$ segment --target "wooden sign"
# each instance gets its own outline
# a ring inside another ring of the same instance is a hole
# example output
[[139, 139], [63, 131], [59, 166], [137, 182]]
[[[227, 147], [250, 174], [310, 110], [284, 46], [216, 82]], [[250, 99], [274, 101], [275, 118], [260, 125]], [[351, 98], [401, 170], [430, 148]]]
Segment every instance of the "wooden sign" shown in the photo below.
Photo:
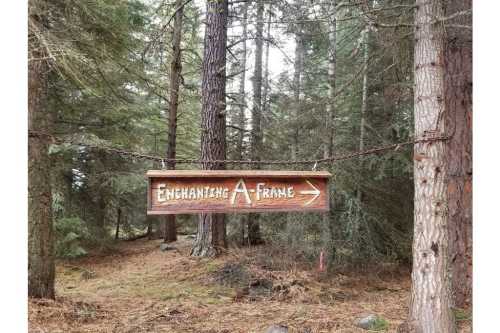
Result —
[[148, 215], [154, 215], [196, 213], [210, 212], [217, 213], [288, 211], [329, 211], [329, 200], [328, 181], [331, 174], [323, 171], [313, 172], [304, 171], [222, 170], [151, 170], [146, 173], [149, 181], [148, 194]]

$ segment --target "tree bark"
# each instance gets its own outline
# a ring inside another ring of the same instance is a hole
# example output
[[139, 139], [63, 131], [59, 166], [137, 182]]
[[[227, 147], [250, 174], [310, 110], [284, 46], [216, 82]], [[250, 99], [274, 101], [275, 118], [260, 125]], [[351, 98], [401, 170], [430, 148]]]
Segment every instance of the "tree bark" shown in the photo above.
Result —
[[336, 0], [334, 0], [329, 4], [331, 17], [328, 28], [329, 28], [328, 35], [329, 44], [328, 53], [328, 101], [326, 107], [326, 118], [325, 125], [326, 129], [325, 134], [326, 140], [324, 150], [324, 158], [327, 158], [333, 155], [335, 130], [335, 102], [336, 80], [336, 65], [337, 59], [336, 55], [337, 47], [336, 43], [337, 37], [336, 7]]
[[[255, 40], [255, 57], [254, 72], [252, 80], [253, 88], [252, 126], [251, 139], [251, 160], [259, 160], [262, 147], [262, 130], [261, 126], [262, 106], [262, 75], [263, 53], [263, 24], [264, 4], [261, 0], [257, 0], [257, 16]], [[258, 164], [256, 167], [261, 168]]]
[[[248, 26], [247, 28], [248, 10], [249, 2], [245, 2], [243, 5], [243, 18], [241, 23], [242, 25], [242, 47], [240, 64], [240, 68], [241, 72], [239, 84], [239, 90], [238, 94], [239, 96], [238, 125], [240, 129], [245, 129], [246, 124], [245, 117], [246, 100], [245, 96], [246, 90], [246, 74], [247, 54], [247, 50]], [[240, 130], [238, 133], [237, 147], [236, 148], [239, 159], [243, 159], [244, 155], [244, 131]]]
[[[330, 20], [328, 27], [328, 39], [329, 43], [328, 52], [328, 101], [326, 106], [325, 123], [325, 135], [324, 158], [332, 157], [334, 152], [335, 132], [335, 119], [336, 113], [335, 104], [337, 64], [337, 39], [336, 0], [332, 0], [325, 9], [331, 13]], [[331, 271], [335, 258], [335, 248], [334, 243], [336, 227], [334, 224], [334, 220], [331, 212], [333, 207], [333, 195], [330, 195], [330, 201], [329, 203], [331, 210], [322, 215], [323, 225], [327, 240], [325, 246], [327, 250], [327, 269]]]
[[[239, 84], [239, 94], [238, 125], [240, 129], [245, 129], [246, 123], [245, 111], [246, 107], [246, 75], [247, 53], [248, 23], [248, 12], [249, 2], [245, 2], [243, 5], [242, 22], [242, 46], [240, 66], [241, 74]], [[236, 149], [238, 158], [243, 160], [244, 156], [244, 144], [245, 132], [239, 129]], [[245, 242], [246, 216], [242, 214], [239, 217], [239, 227], [240, 225], [239, 240], [240, 244], [244, 245]]]
[[268, 9], [267, 29], [266, 34], [265, 54], [264, 67], [263, 89], [262, 94], [262, 111], [264, 115], [268, 115], [269, 105], [269, 90], [270, 86], [269, 81], [269, 55], [271, 35], [271, 31], [272, 9], [272, 3], [270, 3]]
[[[170, 78], [170, 89], [169, 112], [169, 130], [168, 135], [167, 158], [172, 159], [176, 159], [176, 141], [177, 119], [177, 115], [179, 99], [180, 81], [182, 70], [182, 64], [181, 43], [183, 19], [183, 0], [176, 0], [175, 7], [176, 12], [174, 19], [174, 25], [172, 43], [172, 56]], [[173, 242], [177, 240], [176, 225], [176, 220], [175, 215], [168, 215], [165, 217], [164, 242]], [[168, 169], [175, 170], [175, 161], [171, 161], [167, 163]]]
[[151, 218], [147, 218], [147, 231], [146, 233], [149, 240], [152, 240], [154, 238], [153, 229], [153, 222]]
[[[292, 107], [293, 112], [292, 116], [293, 118], [291, 150], [291, 160], [297, 160], [299, 153], [299, 135], [301, 104], [300, 106], [302, 76], [304, 64], [304, 46], [303, 29], [300, 23], [297, 23], [293, 28], [295, 32], [294, 73], [293, 76], [293, 96], [294, 104]], [[296, 0], [293, 5], [295, 11], [294, 15], [299, 21], [304, 18], [304, 14], [301, 1]]]
[[[447, 142], [448, 147], [447, 165], [448, 181], [447, 188], [449, 221], [448, 219], [449, 240], [450, 266], [452, 277], [453, 303], [455, 307], [462, 308], [471, 305], [472, 299], [472, 35], [471, 31], [465, 29], [447, 28], [445, 51], [445, 74], [444, 101], [446, 109], [445, 118], [448, 134], [451, 138]], [[445, 16], [472, 9], [471, 1], [463, 0], [461, 1], [448, 1]], [[472, 15], [463, 15], [454, 20], [452, 23], [472, 26]]]
[[[367, 98], [368, 100], [368, 71], [369, 49], [369, 26], [364, 33], [363, 38], [363, 74], [362, 95], [362, 99], [360, 117], [360, 126], [359, 147], [359, 151], [363, 151], [365, 146], [366, 126]], [[362, 184], [358, 184], [356, 194], [358, 203], [361, 204], [363, 196], [361, 185]], [[361, 158], [359, 161], [359, 169], [362, 170], [363, 168], [363, 161]], [[355, 232], [359, 232], [359, 226], [356, 221]]]
[[[445, 143], [441, 141], [432, 141], [425, 143], [417, 143], [414, 148], [414, 183], [415, 189], [412, 287], [409, 316], [409, 322], [415, 331], [425, 333], [443, 333], [456, 331], [451, 305], [451, 283], [448, 273], [448, 237], [447, 228], [448, 222], [447, 207], [448, 203], [446, 186], [447, 172], [447, 157]], [[433, 23], [436, 17], [444, 17], [441, 0], [418, 0], [415, 18], [415, 83], [414, 102], [415, 136], [421, 138], [444, 134], [445, 129], [442, 115], [444, 111], [444, 31], [442, 25]]]
[[[260, 160], [260, 156], [262, 149], [262, 130], [261, 126], [262, 108], [262, 75], [263, 53], [264, 4], [262, 0], [257, 0], [257, 16], [255, 40], [255, 56], [254, 73], [252, 81], [253, 85], [253, 96], [252, 119], [251, 146], [251, 153], [250, 155], [252, 160]], [[248, 241], [249, 245], [255, 245], [260, 244], [262, 240], [260, 231], [259, 216], [258, 214], [250, 213], [248, 216]], [[260, 165], [255, 165], [253, 169], [260, 169]]]
[[[226, 118], [225, 114], [226, 104], [225, 100], [227, 27], [228, 15], [228, 0], [207, 0], [206, 23], [204, 43], [203, 73], [202, 80], [202, 107], [201, 122], [202, 126], [201, 143], [201, 158], [206, 161], [213, 160], [221, 160], [226, 158]], [[212, 256], [217, 254], [221, 248], [227, 248], [225, 214], [200, 214], [196, 241], [191, 253], [194, 256]], [[203, 169], [211, 170], [225, 169], [225, 164], [216, 162], [203, 162]]]
[[362, 98], [360, 118], [360, 126], [359, 149], [361, 152], [365, 146], [365, 139], [366, 133], [365, 135], [366, 119], [367, 104], [368, 92], [368, 70], [369, 48], [368, 42], [369, 40], [369, 31], [365, 31], [363, 38], [363, 77], [362, 94]]
[[293, 97], [294, 101], [293, 112], [294, 110], [293, 119], [294, 122], [293, 127], [293, 132], [291, 148], [291, 159], [296, 161], [299, 153], [299, 146], [300, 106], [301, 81], [303, 69], [304, 51], [304, 47], [302, 33], [299, 29], [296, 33], [295, 38], [295, 51], [294, 68], [293, 85], [294, 95]]
[[[48, 152], [49, 142], [47, 136], [39, 136], [29, 135], [28, 150], [28, 296], [38, 298], [54, 298], [54, 279], [55, 275], [54, 252], [53, 244], [54, 240], [52, 214], [52, 198], [50, 180], [50, 173], [51, 167]], [[33, 60], [28, 62], [28, 127], [31, 132], [50, 133], [51, 123], [51, 118], [47, 109], [49, 64], [44, 60]], [[29, 1], [29, 20], [38, 27], [38, 33], [43, 33], [46, 28], [45, 15], [42, 11], [46, 9], [33, 1]], [[38, 37], [30, 28], [29, 33], [29, 43], [30, 59], [43, 59], [47, 56], [43, 47], [38, 41]]]
[[120, 207], [118, 207], [117, 210], [117, 220], [115, 234], [115, 240], [117, 240], [119, 239], [119, 235], [121, 219], [121, 214], [122, 212]]

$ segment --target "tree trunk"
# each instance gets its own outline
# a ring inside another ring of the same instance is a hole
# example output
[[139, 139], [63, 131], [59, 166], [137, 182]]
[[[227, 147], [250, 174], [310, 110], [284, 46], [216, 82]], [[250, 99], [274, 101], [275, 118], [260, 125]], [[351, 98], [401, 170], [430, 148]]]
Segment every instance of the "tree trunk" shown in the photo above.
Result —
[[[245, 132], [242, 130], [245, 129], [246, 123], [245, 111], [246, 105], [245, 87], [246, 81], [247, 46], [248, 31], [247, 24], [249, 2], [245, 2], [243, 5], [242, 34], [242, 46], [240, 66], [241, 74], [239, 84], [239, 101], [238, 124], [239, 128], [236, 151], [237, 151], [237, 155], [240, 160], [244, 158], [244, 144]], [[246, 215], [239, 215], [240, 237], [239, 241], [241, 245], [244, 245], [245, 239]]]
[[[247, 30], [248, 30], [247, 26], [248, 10], [249, 2], [245, 2], [243, 5], [243, 18], [241, 23], [242, 25], [242, 47], [240, 64], [240, 68], [241, 72], [239, 84], [239, 103], [238, 118], [237, 122], [240, 129], [245, 129], [246, 124], [245, 117], [246, 100], [245, 95], [246, 74], [247, 54], [247, 41], [248, 35]], [[243, 159], [244, 155], [244, 136], [245, 132], [243, 130], [239, 130], [236, 150], [239, 159]]]
[[[360, 117], [360, 126], [359, 147], [359, 151], [363, 151], [365, 146], [366, 126], [367, 98], [368, 98], [368, 71], [369, 49], [369, 30], [364, 32], [363, 39], [363, 76], [362, 95], [362, 99]], [[362, 193], [361, 184], [358, 184], [356, 193], [357, 199], [360, 205], [363, 197]], [[359, 161], [359, 169], [362, 170], [363, 168], [363, 161], [361, 158]], [[359, 225], [355, 225], [355, 232], [359, 232]]]
[[264, 115], [268, 115], [269, 100], [268, 99], [270, 85], [269, 87], [269, 55], [271, 35], [271, 31], [272, 9], [272, 3], [269, 4], [268, 12], [267, 29], [266, 33], [265, 56], [263, 85], [262, 100], [262, 111]]
[[[414, 183], [415, 189], [412, 287], [409, 317], [409, 323], [417, 332], [428, 333], [444, 333], [456, 331], [451, 305], [450, 289], [451, 283], [448, 273], [448, 238], [447, 227], [448, 223], [447, 208], [448, 204], [446, 187], [447, 167], [445, 144], [442, 140], [415, 144], [414, 151]], [[444, 31], [442, 25], [433, 23], [436, 17], [444, 17], [440, 0], [418, 0], [415, 18], [415, 86], [414, 99], [415, 137], [420, 138], [444, 134], [444, 123], [442, 116], [444, 109], [443, 99], [444, 95]]]
[[106, 226], [106, 201], [103, 190], [101, 191], [99, 195], [98, 195], [96, 211], [95, 231], [97, 236], [102, 240], [106, 238], [107, 238], [108, 234], [107, 234], [105, 226]]
[[[226, 70], [226, 50], [227, 36], [228, 4], [227, 0], [207, 1], [206, 22], [204, 45], [202, 88], [202, 108], [201, 121], [202, 125], [201, 144], [201, 158], [206, 161], [213, 160], [221, 160], [226, 158], [226, 118], [225, 114], [226, 104], [225, 100]], [[191, 255], [196, 256], [212, 256], [217, 254], [221, 248], [227, 248], [225, 214], [200, 214], [197, 237]], [[211, 170], [225, 169], [225, 164], [213, 162], [203, 162], [203, 169]]]
[[[262, 106], [262, 77], [263, 43], [264, 9], [264, 4], [262, 0], [257, 0], [257, 16], [255, 40], [255, 58], [254, 73], [252, 81], [253, 85], [253, 97], [252, 118], [251, 153], [250, 155], [252, 160], [260, 160], [260, 156], [262, 149], [262, 130], [261, 126]], [[248, 216], [248, 241], [249, 245], [255, 245], [260, 244], [262, 240], [260, 231], [259, 216], [258, 214], [250, 213]], [[260, 165], [255, 165], [254, 169], [260, 169]]]
[[[448, 133], [451, 137], [447, 144], [448, 177], [447, 192], [448, 198], [450, 263], [454, 306], [460, 308], [466, 307], [472, 303], [472, 34], [468, 29], [447, 28], [445, 51], [445, 95], [444, 100], [446, 109], [445, 118]], [[447, 2], [445, 17], [465, 10], [472, 10], [471, 0]], [[453, 23], [472, 26], [472, 15], [463, 15], [454, 20]]]
[[[177, 115], [179, 96], [181, 72], [182, 72], [181, 50], [180, 43], [181, 43], [183, 18], [183, 0], [176, 0], [175, 7], [176, 12], [174, 20], [174, 26], [172, 44], [172, 55], [170, 79], [170, 90], [169, 113], [169, 137], [167, 149], [167, 159], [176, 159], [176, 141], [177, 119]], [[176, 220], [175, 215], [167, 215], [165, 218], [165, 227], [164, 242], [173, 242], [177, 240], [176, 225]], [[175, 170], [175, 162], [171, 161], [167, 163], [168, 169]]]
[[[49, 140], [47, 136], [40, 136], [30, 135], [28, 150], [28, 296], [39, 298], [54, 298], [54, 279], [55, 275], [54, 252], [53, 246], [54, 242], [52, 215], [52, 198], [50, 180], [50, 159], [48, 155]], [[50, 69], [45, 59], [46, 53], [33, 31], [29, 29], [29, 43], [30, 59], [40, 59], [28, 61], [28, 127], [30, 132], [50, 133], [51, 121], [47, 105], [48, 74]], [[39, 33], [43, 33], [46, 25], [42, 16], [46, 13], [36, 12], [46, 9], [39, 5], [35, 5], [33, 1], [29, 1], [29, 18], [37, 27]]]
[[[337, 31], [336, 12], [336, 0], [332, 0], [325, 9], [331, 13], [329, 25], [328, 38], [329, 42], [328, 55], [328, 101], [326, 106], [325, 135], [324, 158], [332, 157], [334, 152], [335, 130], [335, 116], [336, 72]], [[325, 246], [327, 250], [327, 269], [330, 270], [334, 267], [332, 264], [335, 259], [335, 248], [334, 243], [336, 227], [334, 224], [333, 214], [331, 212], [333, 208], [333, 195], [330, 195], [330, 211], [322, 214], [323, 224], [326, 239]]]
[[165, 238], [166, 230], [166, 223], [164, 223], [164, 219], [162, 218], [158, 224], [153, 236], [154, 239], [163, 239]]
[[146, 234], [147, 234], [149, 240], [152, 240], [154, 238], [153, 229], [153, 222], [151, 218], [147, 218], [147, 230]]
[[[299, 22], [293, 26], [295, 33], [294, 69], [293, 82], [293, 96], [294, 104], [292, 107], [293, 112], [292, 117], [293, 120], [292, 127], [291, 159], [296, 161], [299, 154], [299, 139], [300, 117], [301, 107], [300, 103], [302, 74], [304, 65], [304, 47], [303, 28]], [[293, 6], [295, 11], [294, 16], [299, 21], [304, 19], [304, 13], [301, 1], [295, 0]]]
[[295, 52], [294, 67], [293, 86], [294, 94], [293, 119], [293, 134], [291, 148], [291, 159], [296, 160], [299, 153], [299, 134], [300, 120], [299, 122], [300, 114], [300, 104], [301, 82], [301, 78], [303, 70], [304, 50], [304, 44], [302, 35], [302, 31], [297, 31], [295, 37]]
[[365, 135], [366, 119], [367, 104], [368, 92], [368, 69], [369, 51], [369, 47], [368, 43], [369, 39], [369, 31], [365, 31], [363, 38], [363, 78], [362, 95], [362, 99], [360, 119], [360, 126], [359, 149], [361, 152], [365, 146], [365, 139], [366, 133]]
[[115, 240], [118, 240], [119, 238], [120, 225], [121, 219], [121, 209], [122, 208], [118, 207], [117, 212], [117, 220], [115, 234]]
[[[261, 0], [257, 0], [257, 18], [255, 40], [255, 57], [254, 72], [252, 80], [253, 88], [252, 126], [251, 139], [251, 160], [259, 160], [262, 147], [262, 130], [261, 126], [262, 106], [262, 74], [263, 52], [263, 29], [264, 21], [263, 23], [264, 4]], [[261, 168], [258, 164], [256, 168]]]
[[329, 42], [328, 57], [328, 101], [326, 107], [326, 119], [325, 124], [326, 129], [325, 134], [326, 140], [324, 150], [324, 159], [333, 156], [335, 128], [335, 102], [336, 80], [336, 55], [337, 47], [336, 42], [337, 36], [336, 13], [336, 0], [332, 0], [330, 4], [331, 21], [329, 23], [329, 27], [328, 38]]

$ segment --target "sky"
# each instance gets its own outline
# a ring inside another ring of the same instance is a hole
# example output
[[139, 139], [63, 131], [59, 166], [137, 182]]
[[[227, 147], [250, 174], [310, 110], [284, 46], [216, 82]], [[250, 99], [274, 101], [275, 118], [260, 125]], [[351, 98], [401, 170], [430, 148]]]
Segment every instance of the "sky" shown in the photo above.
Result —
[[[295, 46], [294, 37], [290, 34], [285, 34], [283, 28], [273, 24], [271, 27], [271, 36], [279, 42], [280, 48], [270, 44], [269, 55], [269, 77], [271, 81], [279, 76], [282, 72], [291, 70], [293, 65], [288, 63], [284, 53], [290, 58], [293, 58], [293, 54]], [[251, 91], [251, 82], [250, 80], [253, 74], [254, 54], [255, 44], [253, 40], [247, 40], [247, 53], [248, 51], [247, 64], [246, 87], [248, 87], [247, 91]], [[228, 29], [228, 35], [234, 36], [235, 35], [241, 35], [243, 29], [239, 26]], [[194, 4], [204, 12], [206, 1], [204, 0], [194, 0]], [[249, 25], [249, 29], [253, 29], [255, 28]], [[203, 37], [203, 30], [199, 32]], [[264, 30], [264, 35], [266, 32], [266, 27]], [[233, 90], [233, 86], [228, 88]]]
[[[279, 75], [285, 71], [291, 71], [294, 67], [287, 59], [293, 59], [295, 44], [295, 39], [293, 35], [284, 33], [286, 26], [273, 24], [271, 26], [271, 36], [278, 44], [279, 48], [270, 43], [269, 52], [269, 81], [271, 86], [276, 82]], [[255, 59], [254, 55], [255, 45], [255, 41], [251, 39], [247, 41], [247, 65], [245, 89], [247, 106], [245, 112], [247, 120], [246, 128], [251, 130], [251, 122], [247, 121], [251, 118], [252, 102], [252, 80]], [[238, 92], [239, 79], [235, 79], [226, 86], [226, 92]], [[239, 24], [238, 26], [228, 28], [228, 36], [237, 36], [242, 34], [242, 28]], [[206, 0], [194, 0], [193, 3], [205, 13]], [[204, 31], [204, 24], [200, 28], [200, 35], [203, 39]], [[248, 25], [248, 30], [254, 30], [256, 27]], [[268, 28], [264, 27], [264, 37]], [[227, 68], [227, 74], [231, 74], [228, 66]], [[264, 53], [265, 51], [266, 43], [264, 43]], [[230, 56], [228, 54], [228, 61]], [[265, 60], [263, 58], [263, 65]], [[266, 12], [267, 14], [267, 5]]]

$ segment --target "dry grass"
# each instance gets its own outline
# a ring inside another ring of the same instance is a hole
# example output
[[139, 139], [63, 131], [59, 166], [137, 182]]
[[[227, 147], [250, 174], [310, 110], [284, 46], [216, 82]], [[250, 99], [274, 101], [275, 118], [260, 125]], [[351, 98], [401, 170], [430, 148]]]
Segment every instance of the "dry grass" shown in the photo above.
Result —
[[[149, 332], [199, 332], [209, 333], [264, 332], [269, 325], [281, 323], [287, 325], [291, 332], [303, 332], [307, 327], [312, 332], [367, 332], [352, 326], [357, 315], [367, 312], [377, 313], [389, 322], [389, 331], [394, 331], [406, 316], [410, 283], [408, 274], [402, 274], [395, 271], [373, 273], [337, 275], [329, 278], [296, 266], [286, 270], [272, 270], [268, 249], [264, 247], [231, 251], [217, 259], [195, 259], [189, 257], [190, 241], [183, 238], [176, 243], [177, 251], [159, 252], [159, 241], [146, 241], [124, 242], [117, 254], [100, 257], [90, 257], [69, 262], [60, 262], [57, 267], [56, 301], [40, 300], [29, 300], [29, 322], [30, 332], [118, 332], [122, 333]], [[221, 283], [221, 276], [228, 264], [239, 265], [244, 268], [249, 284], [257, 285], [262, 281], [271, 282], [272, 288], [268, 288], [266, 293], [254, 293], [239, 286]], [[470, 321], [461, 322], [463, 332], [470, 331]]]

